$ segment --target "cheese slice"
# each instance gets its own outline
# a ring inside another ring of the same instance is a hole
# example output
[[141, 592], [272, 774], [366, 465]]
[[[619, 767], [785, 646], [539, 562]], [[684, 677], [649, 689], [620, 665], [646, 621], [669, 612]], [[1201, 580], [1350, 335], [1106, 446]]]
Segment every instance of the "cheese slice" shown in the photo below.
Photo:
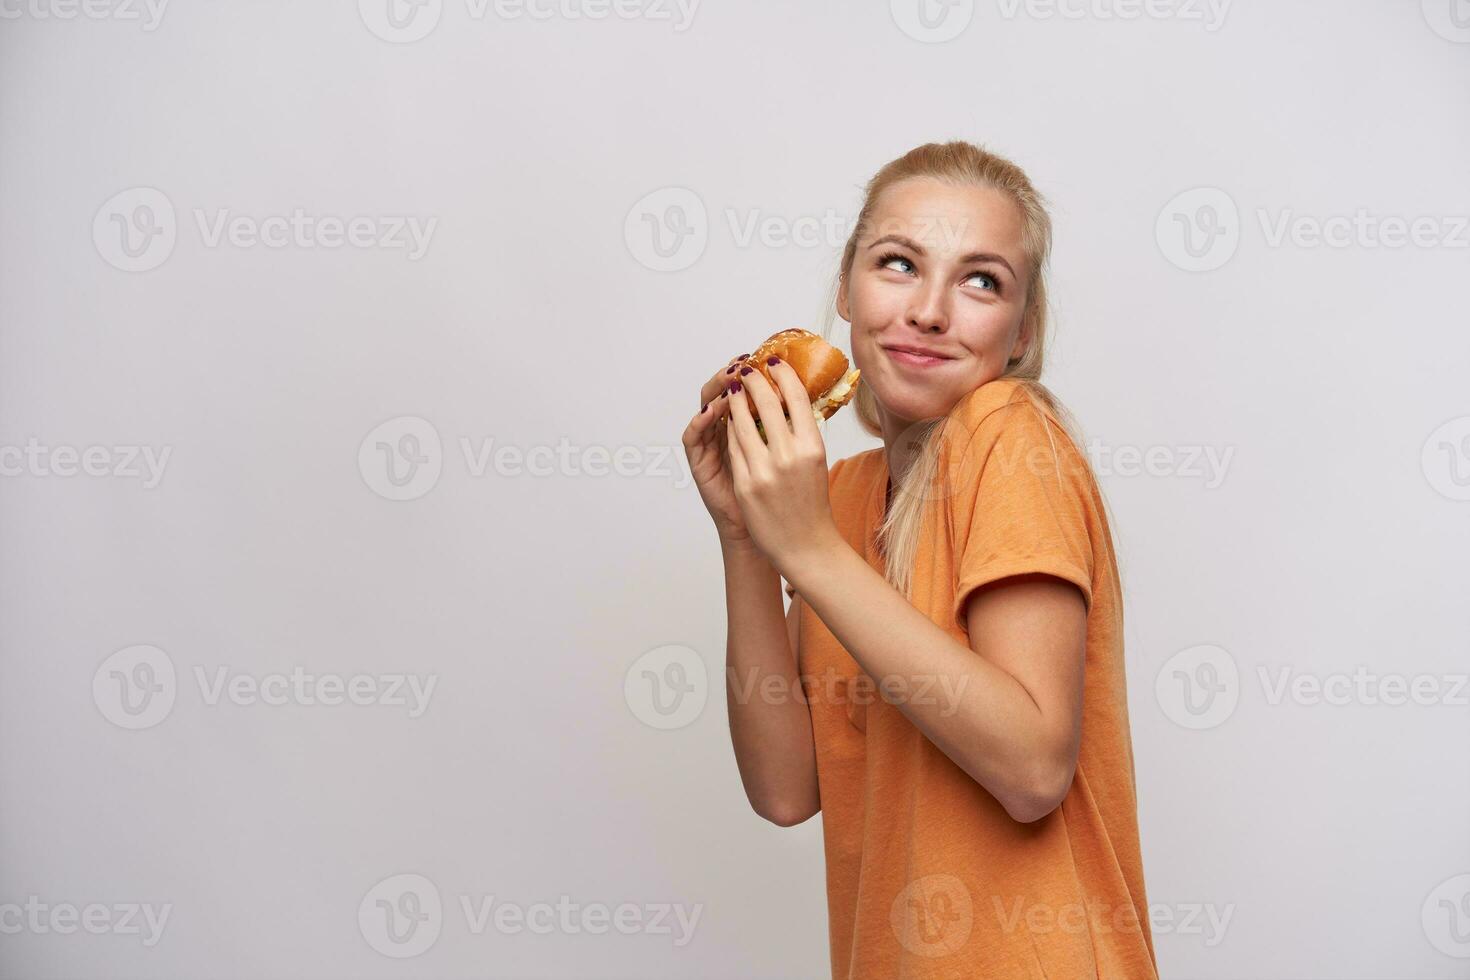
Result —
[[827, 407], [842, 400], [850, 391], [859, 374], [859, 369], [853, 368], [826, 393], [813, 404], [814, 417], [819, 421], [824, 421], [823, 413]]

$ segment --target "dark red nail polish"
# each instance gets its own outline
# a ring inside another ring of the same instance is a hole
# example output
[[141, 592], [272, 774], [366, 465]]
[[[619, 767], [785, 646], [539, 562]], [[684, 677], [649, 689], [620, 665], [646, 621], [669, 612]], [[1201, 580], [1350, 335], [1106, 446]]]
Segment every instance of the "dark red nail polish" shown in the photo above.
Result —
[[707, 402], [702, 405], [701, 410], [701, 414], [705, 413], [708, 408], [708, 404]]
[[767, 359], [767, 365], [774, 365], [780, 362], [779, 356], [773, 355]]
[[737, 364], [733, 364], [727, 368], [727, 374], [733, 373], [739, 365]]
[[748, 366], [741, 369], [740, 374], [741, 376], [747, 375], [754, 370]]
[[743, 353], [738, 356], [737, 360], [743, 360], [749, 357], [751, 355], [748, 353]]
[[741, 382], [737, 379], [730, 383], [730, 393], [739, 393], [743, 387]]
[[729, 394], [729, 390], [728, 389], [724, 391], [722, 391], [720, 396], [721, 398], [725, 398]]

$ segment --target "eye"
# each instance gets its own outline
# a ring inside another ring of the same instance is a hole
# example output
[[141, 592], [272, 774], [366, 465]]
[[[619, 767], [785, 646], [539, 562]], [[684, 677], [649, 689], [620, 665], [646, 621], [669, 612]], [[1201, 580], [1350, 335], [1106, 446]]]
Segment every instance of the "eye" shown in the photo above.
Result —
[[[886, 268], [892, 262], [896, 261], [912, 266], [912, 262], [905, 256], [901, 253], [895, 252], [889, 252], [880, 256], [877, 262], [879, 268]], [[894, 270], [897, 271], [905, 271], [903, 270]]]
[[985, 288], [998, 292], [1000, 288], [999, 280], [995, 277], [987, 273], [977, 271], [971, 274], [967, 277], [966, 282], [976, 279], [982, 280], [989, 284]]

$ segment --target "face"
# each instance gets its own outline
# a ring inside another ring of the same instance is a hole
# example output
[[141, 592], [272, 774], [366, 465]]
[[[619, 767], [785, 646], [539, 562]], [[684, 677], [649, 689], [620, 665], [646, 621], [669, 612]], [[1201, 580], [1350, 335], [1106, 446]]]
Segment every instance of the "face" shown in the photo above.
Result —
[[[837, 296], [837, 312], [851, 324], [853, 358], [878, 404], [887, 436], [918, 420], [944, 416], [965, 394], [1001, 375], [1010, 359], [1022, 355], [1030, 338], [1021, 335], [1029, 269], [1022, 245], [1022, 219], [1018, 208], [998, 190], [973, 186], [954, 186], [929, 178], [912, 178], [888, 187], [879, 197], [870, 227], [861, 231], [852, 266]], [[935, 356], [905, 352], [905, 347]]]

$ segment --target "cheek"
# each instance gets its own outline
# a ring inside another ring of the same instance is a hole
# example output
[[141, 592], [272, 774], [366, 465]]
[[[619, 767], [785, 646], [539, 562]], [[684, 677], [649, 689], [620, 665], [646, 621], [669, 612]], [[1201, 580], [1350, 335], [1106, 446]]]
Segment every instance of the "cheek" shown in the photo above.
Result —
[[880, 327], [903, 314], [903, 297], [900, 291], [890, 288], [884, 288], [884, 284], [869, 277], [864, 277], [856, 283], [850, 296], [851, 304], [849, 312], [853, 315], [855, 323], [861, 326]]
[[998, 357], [1003, 361], [1007, 358], [1019, 330], [1019, 317], [1012, 309], [997, 306], [978, 311], [963, 324], [956, 325], [960, 334], [965, 338], [964, 346], [987, 358]]

